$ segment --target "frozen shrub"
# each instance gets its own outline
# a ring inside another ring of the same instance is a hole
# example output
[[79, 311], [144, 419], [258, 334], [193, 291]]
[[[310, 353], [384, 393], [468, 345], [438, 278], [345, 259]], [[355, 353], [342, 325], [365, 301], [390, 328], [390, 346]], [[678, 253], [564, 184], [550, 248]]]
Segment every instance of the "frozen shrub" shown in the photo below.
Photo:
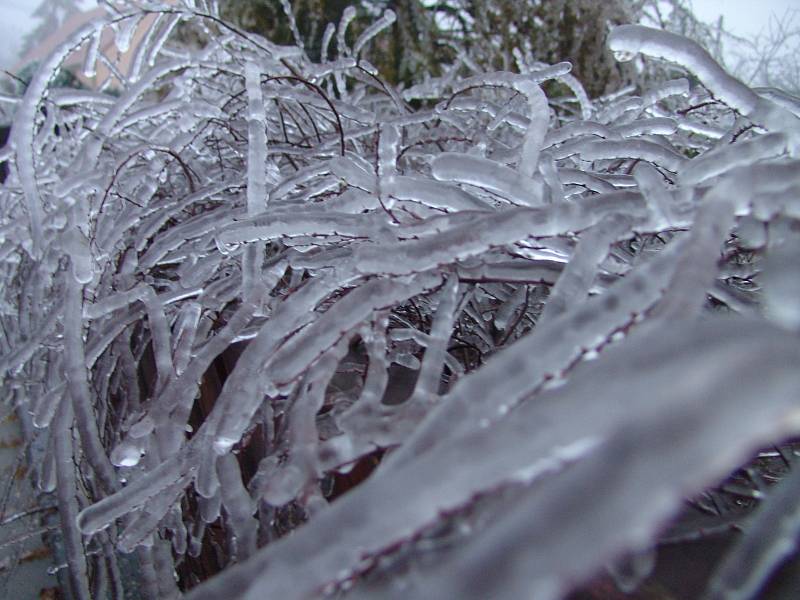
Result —
[[[642, 54], [672, 62], [688, 76], [591, 99], [565, 63], [542, 64], [516, 52], [516, 72], [478, 72], [466, 54], [406, 89], [395, 89], [367, 60], [371, 43], [395, 18], [389, 11], [354, 39], [347, 31], [353, 10], [324, 32], [319, 62], [298, 46], [281, 46], [224, 22], [215, 2], [117, 3], [106, 19], [88, 24], [43, 63], [16, 104], [2, 203], [0, 248], [3, 393], [31, 421], [48, 451], [35, 469], [39, 489], [56, 494], [74, 597], [120, 597], [129, 584], [150, 598], [308, 598], [334, 594], [387, 598], [560, 598], [614, 560], [649, 549], [686, 498], [721, 480], [761, 447], [786, 439], [800, 430], [797, 262], [800, 186], [798, 100], [776, 91], [754, 91], [726, 74], [699, 46], [676, 35], [639, 26], [618, 26], [608, 40], [618, 59]], [[763, 517], [712, 583], [712, 593], [757, 589], [798, 529], [796, 481], [790, 480], [763, 505], [763, 514], [794, 515], [780, 528]], [[68, 53], [86, 47], [85, 71], [108, 61], [97, 40], [109, 30], [122, 51], [138, 39], [130, 69], [97, 91], [54, 88], [50, 83]], [[122, 581], [116, 562], [129, 554], [137, 561], [139, 581]], [[194, 44], [171, 43], [175, 29], [191, 28]], [[740, 567], [748, 551], [763, 557], [745, 577]], [[547, 97], [541, 84], [556, 80], [565, 96]]]

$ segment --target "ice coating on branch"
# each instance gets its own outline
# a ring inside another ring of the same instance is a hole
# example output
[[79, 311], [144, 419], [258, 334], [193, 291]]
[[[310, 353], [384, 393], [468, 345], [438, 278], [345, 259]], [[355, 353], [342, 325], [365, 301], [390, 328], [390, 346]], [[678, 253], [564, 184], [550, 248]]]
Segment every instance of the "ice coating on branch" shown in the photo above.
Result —
[[135, 481], [127, 486], [121, 491], [102, 500], [82, 510], [77, 517], [77, 525], [84, 534], [89, 534], [97, 532], [107, 527], [116, 519], [142, 506], [151, 498], [159, 494], [167, 487], [179, 479], [181, 467], [180, 462], [173, 460], [168, 460], [150, 471], [150, 476], [146, 481], [141, 479]]
[[647, 163], [639, 163], [634, 172], [634, 177], [643, 194], [648, 207], [654, 220], [660, 223], [672, 223], [675, 205], [674, 196], [665, 186], [664, 176], [654, 167]]
[[266, 156], [267, 151], [266, 118], [261, 89], [261, 72], [258, 66], [252, 61], [248, 61], [245, 66], [245, 76], [248, 101], [248, 150], [247, 171], [248, 175], [247, 202], [248, 215], [253, 216], [262, 212], [266, 207], [267, 196], [266, 181]]
[[355, 7], [351, 6], [347, 6], [342, 13], [342, 14], [337, 31], [337, 49], [340, 56], [346, 56], [351, 54], [346, 42], [346, 33], [350, 24], [355, 18], [357, 13]]
[[385, 29], [391, 26], [396, 20], [396, 15], [394, 11], [390, 9], [386, 9], [381, 17], [368, 26], [358, 38], [353, 47], [353, 54], [358, 55], [367, 43]]
[[789, 239], [774, 243], [769, 249], [764, 269], [765, 291], [765, 306], [768, 316], [785, 328], [794, 331], [800, 331], [800, 303], [798, 293], [800, 289], [800, 271], [798, 267], [796, 258], [800, 245], [796, 239]]
[[756, 138], [727, 146], [717, 148], [692, 161], [679, 175], [680, 182], [684, 185], [698, 184], [721, 174], [736, 167], [747, 165], [763, 159], [780, 155], [786, 150], [787, 140], [785, 135], [781, 133], [770, 133]]
[[757, 596], [780, 563], [786, 560], [796, 547], [797, 537], [800, 532], [800, 470], [793, 469], [784, 481], [771, 490], [758, 514], [751, 519], [743, 536], [737, 542], [733, 550], [717, 568], [709, 584], [706, 597], [710, 600], [743, 600]]
[[[284, 47], [224, 21], [225, 7], [216, 2], [148, 3], [106, 3], [108, 17], [90, 25], [43, 63], [23, 98], [0, 95], [0, 104], [15, 114], [10, 144], [0, 152], [9, 169], [0, 193], [0, 372], [8, 409], [31, 421], [46, 450], [32, 458], [39, 490], [56, 493], [73, 587], [122, 588], [115, 561], [139, 560], [138, 585], [153, 597], [177, 597], [179, 588], [198, 598], [313, 597], [345, 593], [358, 597], [515, 598], [535, 593], [564, 595], [603, 565], [659, 542], [664, 520], [756, 450], [797, 432], [796, 379], [798, 315], [797, 220], [800, 216], [797, 100], [784, 93], [732, 83], [692, 44], [637, 28], [616, 30], [611, 43], [677, 61], [701, 79], [709, 92], [646, 62], [647, 79], [591, 99], [565, 63], [539, 64], [525, 46], [513, 53], [519, 73], [493, 72], [473, 48], [446, 48], [434, 69], [412, 51], [398, 73], [385, 71], [386, 27], [396, 20], [403, 38], [408, 14], [349, 9], [338, 24], [283, 22], [295, 43]], [[87, 72], [113, 72], [97, 91], [54, 88], [59, 67], [74, 65], [71, 48], [88, 51]], [[200, 584], [190, 570], [211, 552], [220, 556], [219, 573]], [[130, 69], [115, 65], [114, 35], [123, 49], [132, 25]], [[393, 569], [397, 558], [410, 564], [408, 576]]]
[[478, 255], [492, 247], [516, 243], [530, 236], [550, 236], [562, 231], [582, 230], [594, 224], [606, 214], [616, 212], [640, 212], [639, 197], [617, 192], [597, 201], [596, 207], [570, 203], [561, 203], [535, 209], [517, 208], [470, 219], [466, 222], [455, 221], [449, 228], [444, 222], [437, 236], [427, 236], [419, 239], [384, 244], [381, 248], [374, 245], [363, 245], [354, 255], [356, 267], [361, 273], [408, 274], [443, 266]]
[[699, 316], [706, 301], [706, 291], [713, 283], [722, 246], [733, 224], [734, 208], [729, 198], [733, 190], [722, 185], [721, 190], [714, 190], [707, 196], [695, 216], [692, 230], [687, 240], [685, 248], [677, 260], [676, 269], [667, 287], [663, 297], [652, 313], [653, 320], [648, 326], [661, 319], [670, 322], [679, 319], [689, 319]]
[[655, 117], [657, 118], [643, 119], [624, 124], [616, 128], [616, 131], [624, 138], [646, 135], [670, 135], [676, 132], [678, 124], [674, 119], [661, 117]]
[[433, 180], [416, 177], [411, 177], [396, 175], [382, 182], [384, 192], [400, 200], [410, 200], [424, 204], [431, 207], [456, 211], [488, 209], [488, 203], [484, 202], [455, 186]]
[[[255, 597], [256, 593], [278, 594], [301, 599], [326, 582], [354, 568], [362, 553], [410, 537], [439, 511], [466, 501], [478, 486], [494, 486], [499, 478], [525, 473], [529, 479], [553, 484], [531, 487], [522, 506], [500, 521], [495, 542], [458, 545], [457, 557], [481, 556], [472, 560], [457, 561], [459, 574], [471, 573], [470, 584], [458, 582], [454, 569], [432, 568], [441, 583], [438, 590], [457, 589], [460, 598], [485, 598], [486, 589], [503, 590], [499, 584], [478, 585], [480, 568], [491, 558], [503, 570], [510, 556], [493, 548], [513, 540], [539, 559], [525, 562], [525, 569], [537, 563], [543, 579], [555, 579], [559, 590], [574, 576], [588, 577], [599, 558], [585, 546], [585, 531], [577, 524], [567, 537], [560, 537], [564, 526], [557, 517], [570, 497], [591, 513], [599, 498], [577, 492], [586, 473], [599, 468], [598, 478], [607, 472], [625, 484], [603, 487], [602, 501], [608, 500], [609, 511], [595, 515], [603, 544], [621, 547], [641, 541], [641, 536], [660, 525], [667, 513], [682, 502], [681, 490], [724, 472], [747, 453], [728, 451], [694, 471], [682, 468], [697, 447], [710, 448], [706, 443], [676, 445], [670, 441], [679, 433], [692, 440], [698, 426], [711, 433], [715, 442], [726, 438], [730, 421], [698, 418], [713, 409], [707, 405], [697, 405], [691, 392], [674, 395], [667, 385], [659, 385], [658, 402], [644, 401], [651, 376], [640, 373], [634, 377], [643, 393], [631, 396], [619, 394], [621, 377], [613, 368], [607, 377], [597, 378], [611, 363], [599, 363], [572, 387], [549, 394], [547, 403], [528, 403], [520, 413], [498, 425], [496, 430], [477, 430], [414, 463], [372, 479], [334, 505], [293, 536], [259, 553], [250, 563], [225, 574], [192, 593], [191, 600], [210, 598], [232, 584], [244, 584], [243, 597]], [[689, 357], [675, 352], [688, 333], [686, 325], [670, 335], [668, 344], [656, 345], [647, 337], [625, 349], [627, 367], [623, 372], [631, 375], [644, 365], [701, 362], [693, 369], [703, 389], [713, 394], [713, 407], [726, 406], [733, 399], [737, 406], [747, 405], [750, 394], [730, 383], [721, 390], [716, 385], [736, 368], [753, 366], [748, 357], [736, 352], [751, 342], [747, 329], [723, 342], [717, 336], [716, 324], [708, 324], [691, 334], [694, 350]], [[671, 471], [684, 477], [680, 486], [671, 487], [653, 471], [647, 494], [664, 494], [670, 502], [654, 504], [652, 510], [634, 511], [641, 526], [621, 533], [618, 525], [601, 526], [607, 514], [614, 514], [615, 523], [625, 521], [637, 500], [628, 478], [635, 482], [639, 471], [622, 468], [614, 456], [627, 466], [643, 460], [632, 448], [630, 438], [655, 434], [662, 417], [673, 412], [667, 433], [656, 437], [659, 450], [669, 457]], [[749, 448], [782, 428], [775, 417], [792, 413], [791, 401], [781, 394], [797, 383], [797, 376], [786, 372], [765, 413], [754, 406], [747, 412], [758, 419], [756, 428], [740, 421], [736, 431], [746, 432]], [[626, 435], [612, 436], [614, 418], [591, 401], [600, 380], [602, 392], [626, 423]], [[792, 360], [781, 353], [798, 354], [793, 342], [782, 336], [779, 349], [767, 354], [762, 365]], [[369, 503], [401, 493], [404, 499], [387, 515], [368, 510]], [[727, 362], [702, 360], [703, 353], [719, 343], [728, 343]], [[445, 486], [438, 475], [437, 464], [447, 464], [458, 456], [470, 468], [453, 468]], [[527, 533], [535, 527], [553, 540], [546, 550], [530, 543]], [[578, 408], [592, 412], [577, 423], [557, 420], [556, 416]], [[501, 579], [507, 583], [530, 587], [530, 579], [510, 574]], [[510, 461], [501, 467], [490, 459], [498, 451]], [[670, 369], [665, 366], [657, 370], [659, 382], [669, 380]], [[334, 536], [344, 542], [332, 552], [329, 542]], [[552, 511], [554, 517], [541, 521], [540, 510]], [[772, 342], [760, 337], [758, 347], [764, 349]], [[568, 557], [582, 547], [577, 564]], [[553, 431], [552, 423], [563, 423], [564, 431]], [[564, 555], [547, 558], [554, 547]], [[589, 452], [602, 443], [608, 451]], [[419, 495], [402, 493], [412, 485]], [[435, 579], [422, 589], [434, 589]], [[585, 437], [590, 429], [599, 437]], [[628, 501], [616, 503], [620, 495]], [[718, 342], [702, 344], [710, 338]]]
[[89, 600], [91, 596], [87, 571], [87, 561], [83, 550], [80, 532], [74, 525], [79, 508], [78, 501], [73, 492], [76, 485], [76, 477], [74, 465], [75, 451], [70, 429], [73, 415], [71, 404], [67, 401], [60, 404], [53, 434], [53, 450], [55, 466], [57, 498], [61, 526], [64, 532], [63, 543], [69, 569], [69, 582], [72, 593], [80, 600]]
[[688, 96], [689, 92], [689, 81], [683, 77], [678, 79], [670, 80], [654, 86], [645, 92], [642, 98], [642, 106], [646, 108], [652, 106], [663, 99], [679, 95], [684, 96]]
[[652, 142], [645, 140], [630, 140], [618, 141], [604, 140], [583, 144], [580, 148], [579, 153], [586, 160], [597, 160], [627, 158], [639, 159], [654, 163], [671, 171], [678, 172], [686, 159], [675, 151]]
[[598, 265], [605, 257], [609, 248], [630, 226], [630, 220], [622, 214], [612, 214], [584, 232], [573, 255], [552, 289], [539, 322], [546, 322], [568, 311], [571, 305], [581, 304], [595, 278]]
[[677, 63], [685, 68], [700, 79], [716, 98], [744, 114], [748, 114], [754, 110], [758, 99], [757, 95], [744, 84], [727, 73], [710, 55], [706, 50], [696, 43], [676, 34], [639, 25], [620, 25], [612, 30], [608, 38], [608, 46], [614, 53], [626, 53], [631, 56], [639, 53]]
[[336, 26], [332, 23], [328, 23], [322, 37], [321, 46], [321, 62], [323, 63], [327, 62], [328, 58], [328, 54], [330, 43], [336, 31]]
[[13, 145], [16, 150], [16, 163], [27, 206], [34, 252], [41, 252], [43, 243], [43, 214], [42, 203], [36, 179], [35, 164], [34, 135], [37, 111], [51, 81], [63, 60], [67, 57], [74, 47], [83, 41], [99, 34], [103, 23], [90, 23], [61, 43], [39, 67], [27, 87], [20, 107], [15, 118], [12, 136]]
[[436, 179], [472, 185], [484, 188], [494, 192], [512, 202], [529, 206], [538, 206], [541, 202], [541, 183], [532, 178], [521, 173], [517, 174], [511, 169], [495, 162], [471, 155], [451, 153], [441, 153], [432, 163], [433, 174]]
[[287, 16], [294, 40], [297, 47], [302, 49], [304, 46], [303, 41], [298, 28], [295, 16], [290, 3], [289, 0], [280, 0], [284, 14]]
[[[619, 376], [602, 368], [602, 363], [553, 395], [565, 398], [569, 395], [588, 406], [599, 397], [610, 398], [618, 410], [638, 412], [638, 419], [595, 451], [585, 455], [546, 485], [529, 488], [485, 530], [482, 544], [460, 543], [447, 563], [430, 563], [431, 567], [418, 572], [406, 594], [425, 590], [434, 596], [454, 590], [459, 597], [482, 598], [490, 589], [493, 596], [512, 599], [533, 590], [537, 598], [561, 598], [575, 579], [588, 580], [598, 567], [597, 554], [585, 551], [585, 527], [568, 524], [566, 532], [558, 515], [564, 516], [565, 502], [570, 502], [567, 511], [586, 511], [599, 542], [613, 556], [621, 549], [643, 543], [683, 501], [681, 489], [701, 485], [703, 480], [721, 476], [746, 456], [746, 451], [726, 451], [697, 469], [687, 470], [684, 464], [702, 448], [709, 450], [729, 437], [732, 423], [747, 439], [747, 446], [754, 447], [782, 428], [773, 418], [779, 414], [790, 414], [784, 393], [794, 384], [788, 373], [770, 396], [776, 412], [765, 418], [750, 400], [752, 391], [739, 389], [733, 380], [717, 387], [733, 369], [751, 367], [747, 354], [736, 354], [747, 342], [746, 333], [725, 353], [728, 363], [705, 360], [693, 353], [704, 365], [691, 370], [697, 377], [695, 384], [708, 391], [708, 403], [696, 403], [694, 394], [682, 392], [678, 398], [668, 386], [654, 385], [653, 375], [632, 377], [658, 409], [647, 417], [621, 398], [616, 382]], [[738, 408], [748, 404], [755, 422], [714, 418], [701, 420], [714, 407], [729, 406], [732, 401]], [[661, 457], [675, 484], [667, 484], [658, 472], [642, 466], [648, 462], [641, 454], [651, 452]], [[644, 354], [636, 360], [630, 355], [629, 366], [652, 365], [654, 356], [640, 344], [632, 344], [628, 350], [640, 349]], [[644, 495], [661, 499], [641, 507], [632, 491], [642, 481], [648, 481]], [[594, 481], [599, 495], [581, 495], [582, 482]], [[651, 441], [646, 450], [635, 452], [642, 435]], [[534, 531], [537, 539], [547, 539], [547, 545], [529, 544]], [[661, 370], [655, 381], [667, 383], [667, 370]], [[671, 335], [667, 347], [685, 347]], [[618, 527], [633, 518], [637, 527]], [[695, 437], [699, 429], [704, 431], [703, 442]], [[706, 333], [714, 329], [707, 324], [701, 330]], [[771, 361], [779, 355], [770, 353]]]
[[[376, 280], [353, 291], [307, 327], [299, 332], [271, 356], [259, 379], [231, 378], [226, 384], [219, 403], [226, 408], [216, 429], [215, 449], [221, 454], [226, 452], [240, 437], [261, 402], [262, 395], [273, 393], [278, 386], [283, 386], [293, 381], [307, 365], [311, 364], [369, 315], [364, 309], [377, 310], [400, 300], [411, 297], [434, 284], [435, 277], [418, 276], [405, 284], [388, 280]], [[274, 332], [266, 327], [259, 335], [264, 346], [275, 344]], [[260, 362], [263, 358], [255, 352], [258, 346], [254, 344], [252, 358]], [[238, 394], [238, 403], [231, 400]]]
[[538, 83], [567, 72], [572, 66], [568, 63], [560, 63], [552, 69], [540, 74], [531, 74], [523, 76], [510, 73], [501, 73], [489, 74], [467, 80], [460, 85], [461, 89], [477, 85], [507, 87], [522, 94], [528, 100], [529, 120], [520, 151], [518, 171], [524, 176], [531, 177], [536, 172], [538, 164], [538, 155], [542, 147], [547, 130], [549, 126], [550, 112], [547, 98]]

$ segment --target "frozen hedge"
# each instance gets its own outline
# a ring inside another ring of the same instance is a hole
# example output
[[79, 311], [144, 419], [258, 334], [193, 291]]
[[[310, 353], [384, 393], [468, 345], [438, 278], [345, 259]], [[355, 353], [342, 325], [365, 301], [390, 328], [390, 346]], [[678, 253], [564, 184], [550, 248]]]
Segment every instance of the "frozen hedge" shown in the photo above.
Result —
[[[3, 98], [15, 111], [11, 140], [0, 158], [10, 162], [10, 176], [0, 191], [1, 385], [6, 402], [32, 421], [45, 456], [33, 466], [39, 490], [56, 495], [72, 592], [75, 598], [106, 597], [205, 598], [561, 598], [611, 562], [650, 548], [686, 499], [723, 479], [760, 449], [800, 433], [800, 231], [800, 101], [777, 90], [749, 88], [725, 73], [700, 46], [673, 34], [633, 25], [613, 29], [608, 44], [621, 60], [643, 55], [668, 61], [686, 75], [590, 100], [566, 63], [542, 64], [517, 51], [515, 72], [482, 72], [466, 55], [406, 90], [390, 86], [366, 59], [395, 18], [389, 10], [358, 36], [347, 34], [353, 10], [325, 32], [321, 63], [311, 61], [301, 46], [278, 46], [221, 20], [215, 2], [132, 2], [83, 28], [41, 65], [21, 98]], [[710, 598], [753, 595], [800, 530], [796, 470], [762, 504], [755, 523], [709, 585]], [[50, 85], [67, 55], [87, 47], [86, 74], [107, 61], [99, 41], [110, 30], [120, 52], [139, 39], [130, 71], [99, 91], [57, 89]], [[135, 560], [138, 580], [123, 580], [117, 562]], [[175, 29], [190, 28], [196, 43], [171, 43]]]

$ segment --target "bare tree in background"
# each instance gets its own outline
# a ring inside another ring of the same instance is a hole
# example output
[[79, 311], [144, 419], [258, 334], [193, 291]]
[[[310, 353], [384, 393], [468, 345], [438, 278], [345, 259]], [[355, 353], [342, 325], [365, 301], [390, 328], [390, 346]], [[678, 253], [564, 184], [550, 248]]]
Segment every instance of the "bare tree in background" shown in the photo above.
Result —
[[800, 60], [797, 55], [800, 51], [800, 9], [790, 9], [785, 12], [781, 18], [772, 17], [767, 28], [753, 38], [739, 38], [729, 35], [734, 60], [731, 65], [733, 72], [750, 85], [778, 88], [794, 95], [800, 95]]

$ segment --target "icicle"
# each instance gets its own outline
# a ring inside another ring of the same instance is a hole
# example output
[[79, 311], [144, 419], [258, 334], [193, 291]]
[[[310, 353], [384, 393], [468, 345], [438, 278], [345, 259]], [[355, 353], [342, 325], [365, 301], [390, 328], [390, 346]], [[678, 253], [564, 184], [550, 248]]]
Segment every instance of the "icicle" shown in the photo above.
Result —
[[194, 302], [187, 302], [181, 308], [175, 326], [173, 356], [173, 361], [175, 369], [175, 374], [178, 376], [182, 375], [192, 358], [192, 352], [195, 342], [197, 329], [202, 310], [201, 304]]
[[205, 433], [202, 437], [198, 432], [194, 440], [203, 439], [205, 444], [200, 445], [198, 452], [200, 457], [197, 474], [195, 481], [195, 488], [199, 496], [210, 498], [219, 494], [220, 485], [220, 481], [217, 474], [217, 469], [216, 465], [220, 455], [225, 454], [219, 451], [219, 445], [218, 440], [212, 440], [210, 433]]
[[548, 187], [550, 203], [558, 203], [564, 201], [565, 191], [559, 177], [557, 167], [552, 155], [548, 152], [542, 152], [540, 156], [539, 165], [539, 170], [544, 180]]
[[87, 49], [82, 69], [84, 76], [88, 78], [94, 78], [96, 75], [96, 66], [101, 38], [103, 33], [99, 31], [91, 37]]
[[398, 153], [398, 149], [401, 139], [401, 134], [398, 128], [392, 125], [382, 125], [380, 129], [380, 138], [378, 152], [378, 176], [384, 178], [393, 175], [397, 172], [396, 163]]
[[146, 600], [161, 600], [158, 583], [158, 577], [153, 564], [151, 543], [146, 546], [139, 546], [136, 550], [136, 556], [139, 569], [141, 573], [142, 584], [141, 587]]
[[219, 492], [209, 497], [198, 496], [198, 501], [201, 519], [203, 523], [208, 524], [214, 523], [219, 517], [221, 513], [222, 496]]
[[55, 415], [59, 405], [64, 397], [67, 393], [65, 384], [62, 383], [52, 388], [46, 393], [37, 398], [32, 421], [35, 427], [40, 428], [47, 428]]
[[129, 82], [136, 82], [139, 78], [149, 50], [151, 46], [153, 39], [161, 24], [162, 20], [169, 18], [176, 19], [175, 15], [158, 14], [144, 21], [145, 23], [149, 22], [145, 32], [140, 38], [136, 46], [128, 75]]
[[184, 522], [180, 504], [176, 504], [167, 516], [165, 520], [168, 524], [168, 528], [172, 533], [172, 550], [178, 557], [187, 555], [189, 543], [189, 536], [187, 528]]
[[54, 428], [48, 428], [46, 433], [47, 437], [47, 441], [42, 460], [37, 472], [36, 482], [36, 486], [38, 490], [44, 493], [51, 493], [56, 489], [58, 478], [55, 451], [56, 453], [56, 444], [55, 437], [60, 433]]
[[[261, 90], [261, 71], [254, 62], [248, 61], [245, 66], [245, 74], [248, 103], [248, 148], [247, 171], [248, 184], [247, 189], [247, 208], [249, 217], [265, 211], [267, 206], [266, 171], [267, 141], [266, 132], [266, 115]], [[288, 3], [284, 0], [284, 9], [288, 8], [291, 13]]]
[[174, 484], [149, 500], [137, 515], [129, 519], [124, 530], [120, 535], [117, 541], [117, 546], [120, 551], [126, 554], [133, 552], [139, 546], [149, 544], [149, 539], [171, 510], [176, 507], [176, 502], [187, 484], [187, 478], [183, 477]]
[[117, 23], [114, 39], [115, 45], [119, 53], [123, 54], [128, 52], [130, 48], [133, 35], [142, 19], [143, 15], [138, 15], [131, 17], [129, 17]]
[[14, 351], [0, 358], [0, 374], [10, 373], [14, 375], [21, 371], [24, 366], [40, 349], [44, 341], [50, 336], [58, 321], [60, 310], [55, 306], [40, 322], [37, 329], [33, 333], [30, 340], [26, 343], [17, 345]]
[[244, 486], [242, 482], [238, 460], [234, 455], [228, 454], [217, 459], [217, 473], [220, 480], [220, 496], [226, 512], [228, 524], [230, 525], [235, 546], [231, 553], [232, 562], [243, 562], [256, 551], [256, 537], [258, 530], [258, 521], [253, 517], [256, 507]]
[[[388, 365], [386, 357], [386, 340], [387, 316], [385, 312], [378, 314], [371, 326], [365, 330], [362, 334], [368, 355], [368, 363], [366, 379], [358, 401], [337, 419], [337, 423], [352, 441], [362, 435], [364, 428], [361, 417], [365, 416], [369, 418], [372, 414], [381, 409], [381, 400], [384, 395], [388, 381]], [[341, 445], [348, 445], [340, 438], [336, 438], [334, 444], [338, 448], [333, 453], [332, 462], [343, 461]]]
[[93, 262], [88, 241], [81, 231], [76, 226], [72, 226], [65, 234], [64, 249], [70, 258], [70, 263], [72, 274], [78, 283], [83, 284], [91, 283], [94, 275], [93, 270]]
[[479, 77], [465, 80], [460, 87], [464, 88], [473, 85], [490, 85], [508, 87], [524, 95], [528, 101], [529, 117], [529, 123], [523, 138], [523, 143], [520, 151], [518, 168], [521, 175], [532, 178], [538, 167], [538, 155], [543, 145], [546, 133], [549, 126], [550, 114], [546, 96], [537, 82], [552, 78], [564, 73], [565, 68], [567, 72], [572, 66], [568, 63], [561, 63], [551, 68], [553, 70], [538, 75], [534, 73], [524, 76], [519, 76], [506, 73], [487, 74]]
[[163, 305], [150, 286], [145, 289], [142, 299], [147, 311], [149, 325], [159, 382], [162, 385], [174, 375], [174, 369], [172, 361], [170, 333]]
[[172, 555], [171, 555], [168, 542], [154, 535], [155, 539], [152, 548], [154, 568], [157, 575], [157, 579], [159, 591], [158, 599], [169, 600], [179, 600], [184, 597], [177, 585], [175, 568]]
[[583, 86], [577, 78], [569, 74], [563, 74], [557, 77], [564, 84], [574, 93], [581, 109], [581, 115], [583, 120], [589, 120], [592, 116], [594, 112], [594, 107]]
[[519, 286], [507, 297], [496, 311], [494, 316], [493, 323], [497, 330], [502, 332], [506, 331], [512, 319], [517, 312], [525, 306], [529, 291], [526, 285]]

